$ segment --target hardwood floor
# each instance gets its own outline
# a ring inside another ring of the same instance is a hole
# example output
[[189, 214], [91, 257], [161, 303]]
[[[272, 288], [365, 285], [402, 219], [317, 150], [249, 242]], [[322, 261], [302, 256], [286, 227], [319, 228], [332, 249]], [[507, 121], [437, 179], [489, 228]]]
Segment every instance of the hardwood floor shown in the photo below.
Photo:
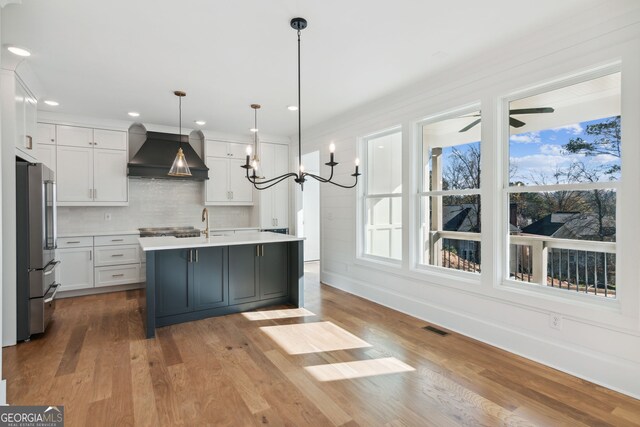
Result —
[[306, 310], [287, 310], [265, 313], [237, 314], [157, 329], [157, 339], [144, 340], [140, 307], [142, 291], [131, 291], [59, 300], [55, 317], [47, 335], [2, 351], [10, 404], [64, 405], [67, 426], [135, 425], [146, 426], [200, 425], [379, 426], [531, 425], [604, 426], [640, 426], [640, 401], [453, 333], [443, 336], [422, 329], [424, 322], [318, 283], [317, 264], [306, 267]]

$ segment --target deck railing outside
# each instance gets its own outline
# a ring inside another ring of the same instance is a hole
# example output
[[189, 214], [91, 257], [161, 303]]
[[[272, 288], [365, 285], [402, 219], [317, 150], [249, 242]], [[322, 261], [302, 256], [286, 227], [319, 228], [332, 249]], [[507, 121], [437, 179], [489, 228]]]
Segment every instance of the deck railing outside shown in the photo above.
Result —
[[[551, 238], [543, 236], [523, 235], [511, 235], [510, 240], [509, 265], [509, 279], [553, 287], [569, 291], [586, 293], [609, 298], [616, 298], [616, 276], [615, 272], [616, 256], [616, 243], [609, 242]], [[429, 233], [430, 264], [468, 272], [480, 272], [480, 233], [445, 231], [434, 231]], [[478, 248], [474, 251], [459, 250], [461, 246], [472, 246]]]

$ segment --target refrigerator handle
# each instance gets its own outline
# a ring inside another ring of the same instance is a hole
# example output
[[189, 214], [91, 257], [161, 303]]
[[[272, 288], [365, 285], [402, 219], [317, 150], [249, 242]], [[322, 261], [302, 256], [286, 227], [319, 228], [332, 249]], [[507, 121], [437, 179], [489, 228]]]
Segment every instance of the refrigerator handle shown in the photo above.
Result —
[[52, 249], [57, 249], [57, 187], [56, 182], [52, 182], [52, 207], [53, 231], [53, 235]]

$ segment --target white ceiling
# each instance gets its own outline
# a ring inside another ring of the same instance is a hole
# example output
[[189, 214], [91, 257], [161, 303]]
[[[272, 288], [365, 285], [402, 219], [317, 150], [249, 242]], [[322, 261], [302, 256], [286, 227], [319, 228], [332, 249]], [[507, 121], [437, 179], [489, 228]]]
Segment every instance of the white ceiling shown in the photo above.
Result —
[[247, 135], [254, 119], [249, 103], [260, 102], [259, 125], [261, 132], [274, 135], [291, 135], [297, 128], [297, 114], [286, 110], [287, 105], [296, 104], [296, 33], [288, 24], [292, 17], [301, 16], [309, 20], [309, 27], [302, 32], [302, 98], [303, 127], [312, 126], [373, 99], [380, 97], [481, 52], [519, 37], [539, 32], [577, 10], [596, 4], [596, 0], [538, 0], [534, 1], [486, 0], [427, 1], [417, 0], [374, 1], [370, 0], [270, 0], [216, 1], [120, 0], [98, 1], [74, 0], [23, 0], [22, 4], [6, 6], [2, 12], [2, 43], [26, 46], [33, 52], [28, 62], [43, 86], [42, 97], [60, 101], [60, 107], [41, 105], [40, 109], [112, 119], [129, 119], [127, 111], [139, 111], [142, 123], [177, 125], [177, 100], [171, 91], [178, 89], [188, 92], [183, 104], [183, 124], [194, 128], [193, 120], [207, 120], [206, 129]]

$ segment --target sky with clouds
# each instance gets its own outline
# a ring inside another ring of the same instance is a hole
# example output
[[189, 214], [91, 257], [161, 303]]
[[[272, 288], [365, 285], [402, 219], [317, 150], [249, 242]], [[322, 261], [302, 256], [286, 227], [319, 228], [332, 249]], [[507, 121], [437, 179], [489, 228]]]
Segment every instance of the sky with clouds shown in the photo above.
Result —
[[[567, 169], [573, 162], [582, 162], [590, 169], [603, 167], [608, 168], [614, 165], [620, 165], [620, 158], [610, 155], [587, 156], [580, 154], [567, 153], [563, 148], [571, 139], [581, 138], [587, 141], [593, 141], [594, 137], [587, 135], [585, 131], [588, 125], [606, 122], [610, 117], [596, 120], [587, 121], [546, 130], [516, 134], [510, 137], [509, 149], [510, 163], [512, 170], [511, 182], [520, 181], [526, 184], [545, 183], [549, 184], [556, 183], [554, 176], [557, 170]], [[442, 155], [443, 168], [446, 177], [446, 169], [452, 164], [452, 154], [455, 149], [464, 153], [472, 147], [479, 148], [480, 141], [451, 147], [444, 147]], [[612, 176], [602, 175], [600, 181], [608, 181]], [[567, 183], [560, 179], [559, 183]]]
[[[620, 165], [620, 159], [611, 155], [586, 156], [581, 154], [568, 153], [562, 148], [572, 139], [581, 138], [587, 141], [593, 141], [594, 137], [587, 135], [585, 131], [588, 125], [606, 122], [609, 118], [605, 118], [539, 131], [512, 135], [510, 139], [510, 163], [513, 169], [511, 181], [521, 181], [527, 184], [538, 182], [550, 184], [556, 182], [553, 176], [557, 170], [565, 169], [575, 162], [582, 162], [589, 168], [610, 167], [614, 165]], [[604, 181], [610, 180], [610, 176], [603, 175], [599, 180]], [[561, 179], [560, 183], [567, 183]]]

